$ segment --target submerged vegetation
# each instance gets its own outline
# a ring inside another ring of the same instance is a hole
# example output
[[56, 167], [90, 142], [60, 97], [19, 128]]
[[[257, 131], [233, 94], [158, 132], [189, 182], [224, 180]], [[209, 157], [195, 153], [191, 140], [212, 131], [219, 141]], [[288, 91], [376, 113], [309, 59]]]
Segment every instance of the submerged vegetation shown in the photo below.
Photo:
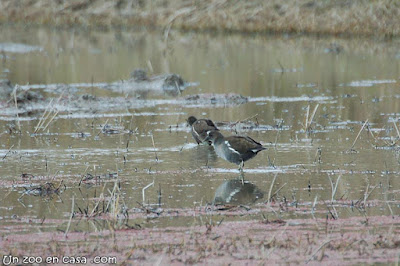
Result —
[[212, 30], [228, 32], [243, 32], [262, 33], [266, 32], [279, 33], [301, 33], [331, 35], [400, 36], [400, 5], [399, 1], [383, 0], [371, 1], [357, 0], [353, 1], [343, 0], [326, 1], [300, 0], [282, 1], [278, 0], [268, 1], [259, 0], [255, 1], [230, 1], [224, 0], [190, 1], [181, 0], [175, 1], [152, 0], [148, 1], [126, 0], [115, 1], [95, 0], [63, 1], [43, 0], [25, 1], [3, 0], [0, 4], [0, 19], [3, 23], [18, 22], [57, 26], [74, 26], [110, 28], [115, 27], [166, 27], [166, 37], [171, 27], [179, 29], [205, 31]]

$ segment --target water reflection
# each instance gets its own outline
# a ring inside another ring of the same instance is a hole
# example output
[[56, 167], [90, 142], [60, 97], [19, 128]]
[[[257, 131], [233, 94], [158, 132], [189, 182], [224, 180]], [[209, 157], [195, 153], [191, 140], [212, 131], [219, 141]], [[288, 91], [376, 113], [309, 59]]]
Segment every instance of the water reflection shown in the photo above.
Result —
[[253, 184], [248, 181], [243, 181], [239, 179], [234, 179], [223, 182], [218, 188], [215, 193], [213, 204], [230, 204], [235, 205], [250, 204], [255, 202], [260, 199], [264, 196], [263, 192], [254, 184]]
[[198, 166], [204, 166], [211, 167], [215, 166], [215, 162], [217, 161], [217, 156], [212, 146], [207, 144], [200, 144], [202, 145], [197, 145], [190, 154], [191, 158], [191, 161], [196, 162]]

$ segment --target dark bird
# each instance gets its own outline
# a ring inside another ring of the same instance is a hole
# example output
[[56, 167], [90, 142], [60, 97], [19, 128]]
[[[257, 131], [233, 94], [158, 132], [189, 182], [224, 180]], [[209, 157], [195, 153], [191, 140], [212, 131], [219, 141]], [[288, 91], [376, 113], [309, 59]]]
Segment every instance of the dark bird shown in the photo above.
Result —
[[262, 145], [251, 138], [247, 136], [233, 136], [225, 137], [218, 131], [208, 131], [205, 140], [211, 141], [215, 151], [218, 156], [232, 163], [239, 165], [239, 169], [242, 170], [244, 165], [244, 162], [252, 158], [257, 155], [257, 153], [265, 149]]
[[[191, 127], [191, 132], [194, 139], [196, 140], [197, 144], [199, 144], [205, 142], [207, 137], [207, 132], [210, 131], [218, 131], [218, 129], [212, 121], [208, 119], [196, 119], [196, 117], [192, 116], [190, 116], [187, 121], [188, 123]], [[207, 142], [211, 145], [211, 140]]]

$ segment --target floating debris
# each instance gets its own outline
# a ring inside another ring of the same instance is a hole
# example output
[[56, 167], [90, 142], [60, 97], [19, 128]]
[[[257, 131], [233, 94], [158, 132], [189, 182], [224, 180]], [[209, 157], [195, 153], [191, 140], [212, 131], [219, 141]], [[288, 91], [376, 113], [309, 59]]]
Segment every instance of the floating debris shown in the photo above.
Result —
[[198, 94], [192, 95], [185, 97], [185, 101], [187, 101], [191, 103], [192, 104], [203, 105], [201, 106], [208, 105], [223, 105], [221, 106], [230, 105], [238, 105], [243, 104], [248, 102], [248, 97], [245, 97], [239, 94], [229, 93], [227, 94]]
[[30, 90], [30, 88], [29, 87], [23, 88], [21, 86], [17, 85], [14, 86], [8, 79], [1, 79], [0, 82], [0, 101], [6, 101], [14, 104], [16, 99], [18, 104], [24, 104], [29, 102], [42, 100], [44, 99], [42, 94], [36, 91]]
[[25, 195], [41, 196], [43, 197], [47, 196], [51, 196], [55, 194], [59, 194], [61, 191], [60, 189], [63, 183], [63, 181], [62, 181], [56, 186], [55, 184], [51, 182], [47, 182], [44, 184], [43, 184], [36, 186], [27, 188], [25, 187], [24, 186], [25, 190], [23, 194], [22, 194], [20, 198], [21, 198]]
[[179, 95], [188, 87], [193, 85], [193, 83], [188, 83], [183, 80], [178, 74], [164, 74], [148, 77], [146, 71], [142, 69], [135, 69], [131, 74], [131, 79], [110, 83], [105, 86], [106, 89], [110, 89], [114, 91], [128, 93], [136, 92], [143, 93], [151, 92], [156, 93], [163, 93], [171, 96], [175, 96]]
[[105, 174], [99, 175], [93, 175], [89, 173], [83, 174], [79, 183], [79, 187], [82, 183], [88, 184], [93, 183], [97, 184], [101, 182], [101, 181], [105, 181], [107, 179], [114, 179], [118, 178], [118, 173], [114, 172]]
[[101, 178], [99, 175], [97, 175], [95, 176], [89, 173], [88, 173], [84, 175], [83, 175], [81, 179], [80, 183], [83, 182], [88, 182], [93, 180], [97, 180], [96, 181]]
[[103, 134], [109, 134], [107, 135], [115, 134], [119, 134], [123, 132], [124, 130], [124, 128], [122, 127], [118, 127], [107, 124], [103, 126], [101, 130]]
[[22, 175], [21, 173], [21, 177], [24, 181], [24, 179], [30, 179], [34, 178], [34, 175], [25, 173], [23, 173]]
[[296, 86], [298, 88], [312, 88], [318, 86], [318, 84], [316, 83], [311, 83], [303, 84], [297, 83]]

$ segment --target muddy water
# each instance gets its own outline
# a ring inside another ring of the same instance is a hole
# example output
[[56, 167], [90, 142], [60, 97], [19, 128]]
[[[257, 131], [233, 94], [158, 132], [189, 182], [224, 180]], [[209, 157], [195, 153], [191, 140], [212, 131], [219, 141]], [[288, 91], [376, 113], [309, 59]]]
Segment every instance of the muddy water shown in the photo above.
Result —
[[[228, 203], [246, 205], [255, 208], [265, 205], [271, 186], [275, 207], [280, 203], [293, 207], [294, 211], [280, 210], [279, 217], [311, 217], [312, 206], [315, 201], [316, 215], [328, 216], [327, 206], [323, 201], [332, 201], [332, 189], [339, 217], [400, 214], [399, 147], [398, 118], [400, 114], [400, 53], [397, 40], [389, 42], [365, 40], [324, 39], [284, 36], [231, 36], [170, 32], [167, 41], [160, 32], [88, 32], [77, 30], [26, 29], [6, 27], [1, 29], [0, 40], [2, 49], [0, 69], [1, 77], [43, 95], [44, 99], [16, 107], [13, 101], [1, 99], [0, 120], [0, 223], [5, 225], [20, 221], [62, 220], [46, 230], [64, 229], [70, 214], [72, 197], [75, 202], [74, 212], [83, 214], [102, 193], [107, 197], [117, 182], [129, 213], [133, 213], [144, 204], [169, 209], [205, 209], [223, 189], [243, 190], [242, 194]], [[269, 148], [245, 164], [244, 179], [248, 182], [244, 189], [235, 181], [240, 177], [236, 166], [218, 158], [211, 147], [195, 145], [185, 121], [189, 115], [212, 118], [225, 134], [247, 134]], [[153, 93], [140, 94], [108, 89], [102, 85], [128, 78], [134, 68], [144, 68], [153, 73], [177, 73], [193, 85], [177, 96]], [[245, 96], [248, 102], [188, 101], [186, 96], [209, 93], [240, 95]], [[36, 197], [33, 188], [51, 181], [60, 193]], [[176, 217], [149, 222], [149, 226], [192, 223], [192, 218]], [[365, 200], [368, 206], [362, 210], [350, 207]], [[307, 111], [310, 128], [306, 133]], [[154, 184], [143, 192], [143, 187]], [[88, 226], [81, 230], [94, 230]], [[41, 127], [35, 129], [43, 119]]]

